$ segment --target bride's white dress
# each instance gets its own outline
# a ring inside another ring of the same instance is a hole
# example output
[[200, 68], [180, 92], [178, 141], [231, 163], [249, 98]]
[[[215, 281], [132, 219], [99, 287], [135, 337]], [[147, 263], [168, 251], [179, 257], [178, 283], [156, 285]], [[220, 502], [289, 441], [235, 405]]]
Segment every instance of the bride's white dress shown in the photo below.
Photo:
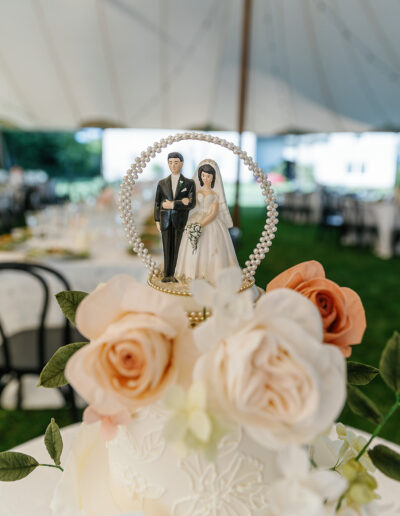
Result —
[[[183, 275], [187, 278], [193, 279], [198, 278], [204, 278], [211, 282], [215, 282], [216, 277], [221, 269], [234, 266], [239, 266], [230, 235], [227, 227], [218, 213], [214, 220], [202, 228], [202, 232], [198, 244], [198, 248], [193, 255], [193, 249], [185, 231], [183, 235], [179, 251], [175, 274], [178, 277]], [[202, 192], [198, 192], [196, 207], [192, 214], [189, 217], [188, 224], [199, 222], [209, 214], [214, 203], [219, 206], [219, 195], [214, 192], [205, 196]]]

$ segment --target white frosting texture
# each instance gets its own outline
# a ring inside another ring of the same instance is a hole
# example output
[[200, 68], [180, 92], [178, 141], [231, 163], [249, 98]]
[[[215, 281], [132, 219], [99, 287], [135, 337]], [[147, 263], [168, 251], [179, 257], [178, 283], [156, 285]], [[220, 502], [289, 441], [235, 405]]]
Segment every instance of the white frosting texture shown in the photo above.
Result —
[[184, 459], [178, 459], [171, 447], [167, 446], [162, 430], [168, 415], [159, 403], [140, 411], [138, 416], [126, 427], [120, 427], [117, 438], [106, 445], [98, 436], [98, 425], [83, 425], [67, 463], [65, 472], [56, 490], [52, 504], [53, 514], [59, 516], [109, 516], [129, 512], [142, 512], [147, 516], [264, 516], [267, 506], [266, 496], [268, 484], [279, 476], [275, 464], [275, 453], [266, 450], [252, 440], [238, 427], [236, 432], [225, 437], [220, 444], [217, 457], [213, 462], [209, 462], [201, 455], [192, 453]]

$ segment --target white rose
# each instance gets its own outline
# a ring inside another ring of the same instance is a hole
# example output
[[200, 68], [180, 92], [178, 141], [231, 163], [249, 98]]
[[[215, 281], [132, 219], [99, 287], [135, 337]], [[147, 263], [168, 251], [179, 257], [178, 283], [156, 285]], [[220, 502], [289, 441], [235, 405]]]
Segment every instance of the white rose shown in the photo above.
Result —
[[340, 412], [345, 401], [346, 389], [345, 361], [342, 354], [335, 347], [322, 344], [323, 331], [320, 314], [314, 305], [304, 296], [288, 289], [277, 289], [263, 296], [257, 304], [252, 319], [245, 322], [241, 329], [213, 344], [214, 337], [211, 324], [208, 336], [205, 322], [200, 337], [208, 339], [211, 350], [199, 358], [194, 370], [194, 378], [205, 383], [212, 402], [229, 419], [241, 424], [256, 441], [267, 448], [278, 448], [291, 443], [307, 443], [331, 425]]

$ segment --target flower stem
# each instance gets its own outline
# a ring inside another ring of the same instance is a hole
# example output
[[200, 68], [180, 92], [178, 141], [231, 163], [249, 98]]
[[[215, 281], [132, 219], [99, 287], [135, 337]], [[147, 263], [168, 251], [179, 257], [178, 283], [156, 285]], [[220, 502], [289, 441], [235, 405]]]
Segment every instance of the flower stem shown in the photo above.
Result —
[[337, 506], [336, 504], [335, 512], [338, 512], [339, 511], [345, 497], [345, 494], [342, 494], [338, 501]]
[[386, 414], [380, 424], [378, 425], [368, 441], [361, 450], [358, 454], [355, 460], [358, 461], [367, 450], [374, 438], [379, 434], [383, 427], [399, 406], [400, 404], [400, 393], [396, 393], [396, 401]]
[[62, 471], [63, 473], [64, 471], [64, 469], [60, 466], [48, 464], [39, 464], [39, 466], [43, 466], [48, 467], [56, 468]]

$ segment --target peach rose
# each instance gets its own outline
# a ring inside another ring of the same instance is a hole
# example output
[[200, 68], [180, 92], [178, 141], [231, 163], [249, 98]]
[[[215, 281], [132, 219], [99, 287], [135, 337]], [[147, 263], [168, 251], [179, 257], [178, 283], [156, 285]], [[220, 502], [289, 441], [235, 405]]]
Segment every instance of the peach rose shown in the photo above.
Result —
[[65, 372], [66, 378], [77, 391], [100, 415], [112, 415], [125, 411], [132, 412], [159, 399], [170, 384], [176, 381], [187, 385], [191, 383], [192, 368], [196, 357], [195, 347], [184, 310], [176, 301], [163, 297], [151, 288], [140, 284], [128, 275], [120, 275], [113, 278], [84, 299], [79, 306], [76, 315], [77, 329], [91, 341], [71, 357], [67, 364]]
[[365, 312], [361, 301], [357, 293], [349, 288], [339, 286], [331, 280], [326, 279], [323, 266], [318, 261], [307, 261], [292, 267], [275, 277], [267, 286], [267, 292], [283, 287], [292, 289], [302, 294], [312, 301], [319, 310], [323, 321], [324, 335], [324, 342], [338, 346], [345, 357], [350, 357], [352, 350], [350, 346], [361, 342], [366, 326]]
[[[322, 327], [320, 315], [311, 302], [296, 292], [286, 289], [278, 289], [265, 295], [257, 302], [252, 319], [244, 323], [241, 329], [215, 342], [216, 346], [199, 358], [193, 371], [194, 378], [205, 383], [211, 405], [228, 420], [241, 424], [252, 438], [265, 447], [275, 449], [286, 445], [307, 443], [331, 425], [342, 409], [345, 400], [346, 388], [345, 360], [339, 350], [331, 346], [322, 346]], [[216, 339], [210, 321], [206, 321], [202, 329], [202, 338], [209, 331], [208, 338], [212, 344]]]

